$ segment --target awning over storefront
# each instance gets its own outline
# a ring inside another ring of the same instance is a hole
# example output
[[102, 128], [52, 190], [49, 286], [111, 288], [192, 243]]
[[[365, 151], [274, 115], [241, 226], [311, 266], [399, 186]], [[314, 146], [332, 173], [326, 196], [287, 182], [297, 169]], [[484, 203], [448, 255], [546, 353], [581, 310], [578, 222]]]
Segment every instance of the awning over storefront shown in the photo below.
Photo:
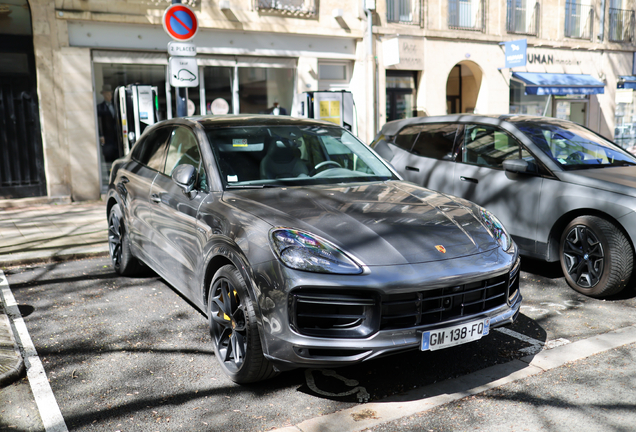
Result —
[[513, 72], [513, 77], [525, 84], [525, 94], [530, 95], [563, 95], [582, 94], [586, 95], [591, 94], [603, 94], [605, 84], [590, 75], [584, 74], [533, 73], [526, 72]]
[[636, 76], [619, 76], [618, 85], [617, 83], [617, 88], [628, 89], [636, 89]]

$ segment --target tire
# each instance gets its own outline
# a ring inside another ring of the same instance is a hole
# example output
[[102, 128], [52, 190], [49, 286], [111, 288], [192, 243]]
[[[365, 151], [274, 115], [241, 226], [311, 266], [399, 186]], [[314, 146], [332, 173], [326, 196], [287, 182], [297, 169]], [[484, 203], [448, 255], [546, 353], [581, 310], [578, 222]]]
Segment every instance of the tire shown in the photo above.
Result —
[[632, 247], [628, 240], [619, 228], [607, 220], [594, 216], [581, 216], [570, 222], [565, 229], [561, 237], [560, 248], [560, 261], [567, 283], [575, 290], [587, 296], [600, 298], [610, 296], [619, 292], [627, 286], [632, 274], [634, 256]]
[[243, 279], [238, 270], [231, 265], [226, 265], [217, 271], [210, 286], [207, 309], [209, 321], [209, 327], [216, 357], [224, 373], [234, 382], [243, 384], [265, 380], [277, 375], [271, 364], [263, 355], [257, 323], [253, 306]]
[[142, 273], [144, 269], [143, 265], [131, 254], [127, 231], [124, 224], [122, 211], [119, 204], [115, 204], [110, 210], [108, 220], [108, 233], [109, 251], [112, 263], [114, 268], [117, 273], [123, 276], [134, 276]]

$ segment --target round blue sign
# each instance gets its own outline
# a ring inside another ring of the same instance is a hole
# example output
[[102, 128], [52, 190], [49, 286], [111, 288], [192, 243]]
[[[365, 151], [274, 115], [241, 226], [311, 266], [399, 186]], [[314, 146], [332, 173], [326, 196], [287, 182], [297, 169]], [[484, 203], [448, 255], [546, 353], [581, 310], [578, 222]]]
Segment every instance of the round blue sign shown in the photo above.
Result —
[[174, 39], [180, 41], [186, 41], [194, 37], [198, 30], [198, 23], [197, 18], [193, 11], [187, 6], [179, 4], [175, 4], [167, 8], [163, 17], [163, 26], [167, 33]]

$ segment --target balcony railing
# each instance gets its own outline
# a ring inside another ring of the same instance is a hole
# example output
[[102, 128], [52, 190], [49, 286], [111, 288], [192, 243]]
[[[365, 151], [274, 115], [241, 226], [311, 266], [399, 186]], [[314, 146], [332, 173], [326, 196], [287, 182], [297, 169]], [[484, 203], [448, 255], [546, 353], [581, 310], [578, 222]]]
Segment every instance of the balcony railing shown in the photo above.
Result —
[[421, 25], [421, 14], [420, 16], [421, 5], [420, 0], [386, 0], [387, 12], [387, 22], [415, 25]]
[[316, 15], [316, 4], [315, 0], [254, 0], [254, 6], [256, 10], [262, 11], [275, 12], [293, 15]]
[[507, 32], [536, 36], [538, 34], [540, 15], [540, 6], [538, 2], [534, 2], [523, 0], [507, 0]]
[[448, 27], [451, 29], [456, 29], [476, 31], [485, 31], [485, 15], [484, 0], [448, 0]]
[[615, 42], [632, 42], [634, 35], [634, 10], [628, 10], [609, 8], [609, 29], [608, 40]]
[[578, 3], [577, 2], [566, 0], [565, 23], [564, 31], [565, 37], [581, 39], [587, 39], [592, 40], [593, 36], [594, 9], [591, 5]]

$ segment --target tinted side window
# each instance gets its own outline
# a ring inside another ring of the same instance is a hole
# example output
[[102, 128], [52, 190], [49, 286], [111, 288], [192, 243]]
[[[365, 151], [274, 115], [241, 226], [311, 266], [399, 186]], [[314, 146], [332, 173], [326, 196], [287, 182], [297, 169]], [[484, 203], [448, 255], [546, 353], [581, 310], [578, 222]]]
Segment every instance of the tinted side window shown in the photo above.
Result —
[[162, 128], [154, 131], [135, 146], [132, 153], [132, 158], [137, 161], [155, 170], [162, 171], [164, 164], [166, 152], [165, 144], [171, 130], [170, 128]]
[[434, 124], [428, 124], [411, 126], [402, 130], [396, 138], [395, 144], [405, 150], [419, 156], [427, 157], [437, 159], [451, 160], [453, 156], [453, 149], [458, 128], [458, 124], [436, 123]]
[[412, 127], [409, 127], [398, 134], [395, 139], [394, 142], [395, 145], [402, 149], [410, 152], [418, 136], [418, 132], [411, 132]]
[[452, 160], [453, 156], [453, 149], [458, 128], [457, 124], [428, 124], [426, 125], [418, 126], [419, 130], [419, 135], [412, 148], [411, 152], [417, 155], [442, 160]]
[[520, 148], [519, 144], [514, 138], [498, 128], [492, 126], [480, 125], [466, 125], [465, 129], [462, 161], [466, 163], [496, 168], [502, 168], [503, 161], [507, 159], [520, 159]]
[[198, 184], [203, 189], [207, 189], [206, 179], [200, 153], [195, 135], [189, 130], [183, 127], [179, 127], [173, 130], [169, 140], [168, 151], [165, 166], [161, 171], [166, 175], [170, 176], [175, 168], [180, 165], [187, 164], [196, 168], [198, 172]]

